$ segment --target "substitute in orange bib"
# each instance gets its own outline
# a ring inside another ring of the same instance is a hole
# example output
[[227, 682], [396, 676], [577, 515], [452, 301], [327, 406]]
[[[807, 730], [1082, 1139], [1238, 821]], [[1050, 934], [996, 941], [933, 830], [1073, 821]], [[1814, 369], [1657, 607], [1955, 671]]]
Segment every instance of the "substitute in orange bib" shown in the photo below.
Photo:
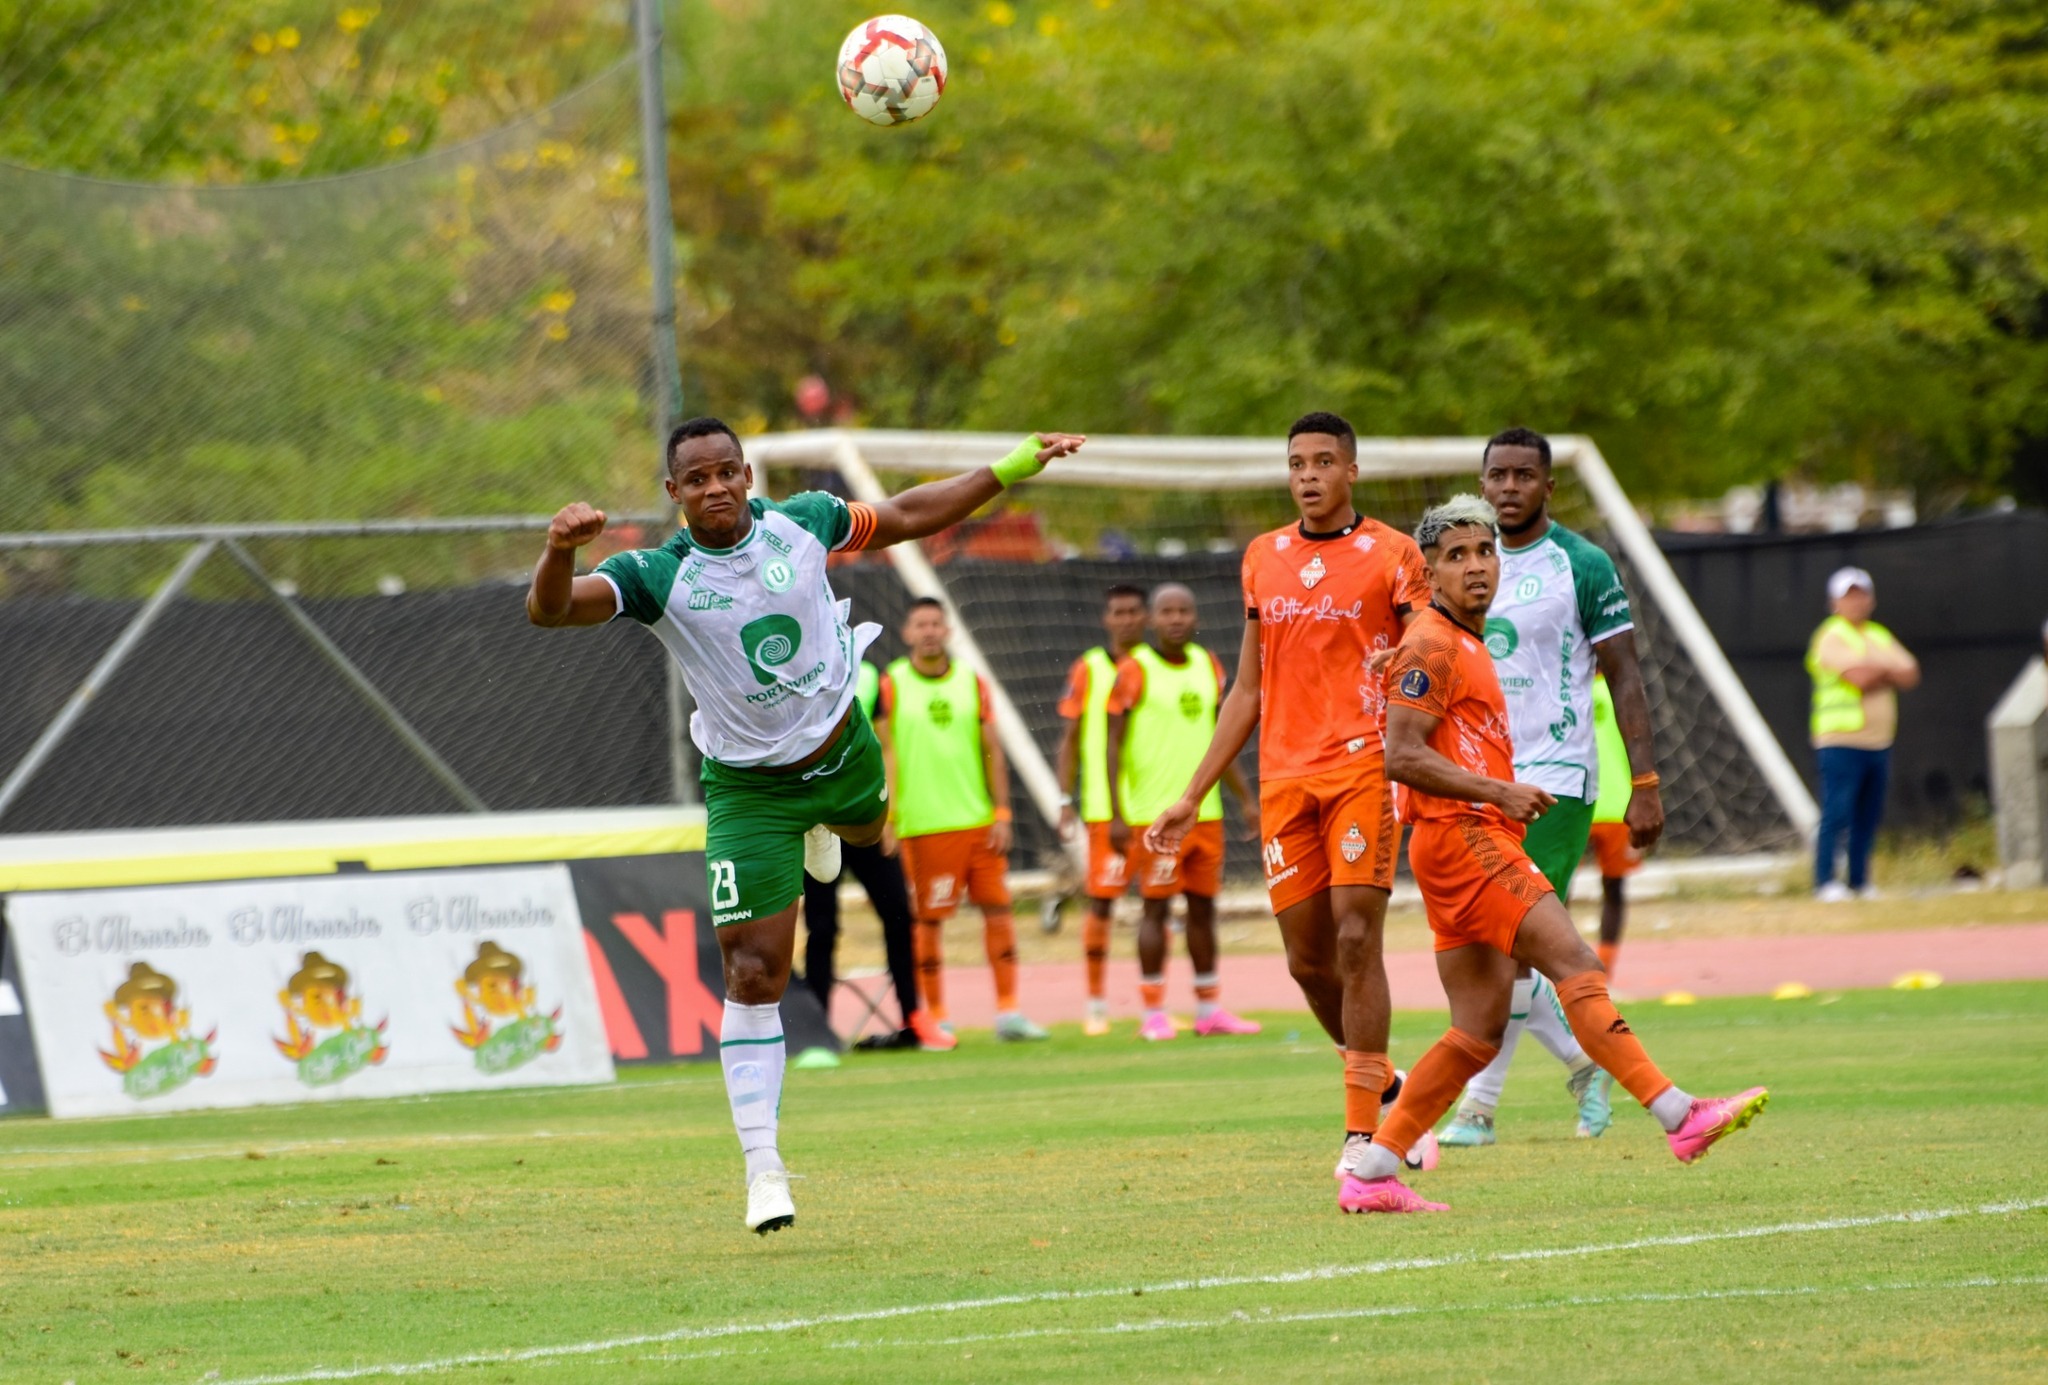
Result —
[[943, 982], [943, 926], [965, 896], [980, 909], [997, 1002], [996, 1036], [1005, 1040], [1042, 1040], [1048, 1033], [1023, 1015], [1018, 1003], [1015, 929], [1007, 877], [1011, 822], [1008, 767], [994, 729], [989, 689], [983, 679], [947, 653], [950, 628], [943, 604], [922, 596], [913, 602], [899, 633], [911, 654], [893, 661], [882, 676], [877, 724], [889, 777], [892, 830], [900, 845], [912, 893], [919, 986], [927, 1008], [948, 1033]]
[[1526, 827], [1556, 802], [1548, 790], [1514, 781], [1514, 753], [1506, 702], [1484, 641], [1486, 615], [1501, 573], [1494, 510], [1469, 494], [1426, 511], [1415, 538], [1430, 564], [1433, 599], [1405, 636], [1388, 668], [1387, 770], [1399, 789], [1402, 818], [1414, 824], [1408, 854], [1435, 936], [1436, 961], [1451, 1008], [1452, 1026], [1414, 1067], [1388, 1117], [1342, 1181], [1339, 1204], [1347, 1212], [1411, 1212], [1448, 1210], [1415, 1194], [1396, 1178], [1406, 1154], [1444, 1114], [1466, 1082], [1495, 1056], [1507, 1025], [1517, 965], [1528, 965], [1554, 982], [1573, 1033], [1595, 1060], [1659, 1120], [1678, 1159], [1691, 1164], [1723, 1137], [1750, 1124], [1769, 1099], [1761, 1086], [1728, 1098], [1694, 1100], [1661, 1073], [1609, 999], [1605, 974], [1547, 880], [1521, 847]]
[[1102, 615], [1103, 641], [1074, 660], [1058, 710], [1066, 723], [1056, 757], [1056, 772], [1062, 795], [1058, 832], [1065, 841], [1079, 829], [1086, 833], [1087, 863], [1083, 892], [1087, 900], [1084, 945], [1088, 998], [1082, 1033], [1095, 1038], [1110, 1032], [1106, 987], [1113, 905], [1130, 887], [1130, 845], [1112, 846], [1110, 831], [1110, 796], [1107, 745], [1108, 704], [1117, 678], [1118, 663], [1144, 641], [1147, 619], [1146, 594], [1136, 586], [1118, 583], [1106, 590]]
[[1390, 1006], [1381, 939], [1398, 841], [1383, 765], [1381, 675], [1371, 667], [1372, 655], [1394, 645], [1429, 593], [1421, 557], [1410, 537], [1357, 512], [1350, 494], [1357, 475], [1357, 439], [1348, 421], [1321, 411], [1299, 418], [1290, 429], [1285, 465], [1299, 521], [1253, 540], [1241, 565], [1246, 618], [1237, 680], [1223, 701], [1213, 740], [1182, 797], [1159, 814], [1144, 839], [1153, 852], [1176, 852], [1200, 818], [1202, 801], [1258, 727], [1261, 831], [1266, 881], [1293, 975], [1319, 1021], [1345, 1053], [1345, 1159], [1353, 1158], [1379, 1124], [1382, 1097], [1397, 1086], [1387, 1055]]
[[[1111, 803], [1107, 830], [1115, 851], [1128, 851], [1143, 903], [1139, 937], [1143, 1014], [1138, 1037], [1150, 1041], [1172, 1040], [1178, 1031], [1164, 1008], [1168, 910], [1174, 894], [1186, 900], [1186, 943], [1194, 974], [1197, 1036], [1257, 1034], [1261, 1027], [1221, 1006], [1214, 921], [1224, 864], [1223, 808], [1220, 793], [1213, 786], [1202, 798], [1196, 821], [1175, 852], [1153, 852], [1143, 842], [1143, 831], [1188, 783], [1210, 743], [1225, 679], [1220, 661], [1192, 639], [1199, 623], [1194, 595], [1188, 587], [1172, 582], [1155, 589], [1148, 604], [1154, 642], [1138, 644], [1117, 667], [1117, 679], [1107, 706], [1107, 754]], [[1232, 763], [1222, 775], [1253, 820], [1257, 813], [1244, 780]]]

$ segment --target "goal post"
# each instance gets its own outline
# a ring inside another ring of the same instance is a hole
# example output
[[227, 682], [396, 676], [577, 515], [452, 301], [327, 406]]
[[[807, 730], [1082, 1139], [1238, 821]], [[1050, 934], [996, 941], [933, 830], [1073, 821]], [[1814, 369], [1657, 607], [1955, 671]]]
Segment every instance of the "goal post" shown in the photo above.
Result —
[[[1059, 791], [1047, 751], [1057, 719], [1050, 716], [1046, 682], [1084, 647], [1097, 612], [1059, 569], [1148, 584], [1197, 569], [1207, 576], [1212, 605], [1234, 587], [1234, 564], [1246, 540], [1291, 515], [1280, 446], [1273, 439], [1092, 436], [1087, 445], [952, 534], [887, 552], [904, 593], [939, 598], [954, 619], [956, 655], [990, 682], [996, 726], [1018, 781], [1047, 825], [1057, 821]], [[1818, 823], [1814, 800], [1591, 438], [1562, 435], [1551, 440], [1559, 485], [1554, 511], [1615, 555], [1634, 604], [1677, 850], [1721, 855], [1795, 847]], [[749, 437], [749, 459], [764, 469], [837, 477], [850, 497], [874, 503], [916, 481], [985, 467], [1016, 443], [1011, 433], [825, 429]], [[1367, 512], [1405, 530], [1427, 504], [1476, 486], [1484, 438], [1359, 438], [1358, 504]], [[1211, 617], [1216, 653], [1234, 661], [1237, 639]], [[1015, 521], [1007, 539], [975, 546], [1007, 517]], [[1028, 668], [1038, 695], [1019, 696], [1019, 668]], [[942, 542], [956, 554], [948, 562], [934, 559]], [[1058, 588], [1064, 597], [1039, 597], [1033, 587]]]

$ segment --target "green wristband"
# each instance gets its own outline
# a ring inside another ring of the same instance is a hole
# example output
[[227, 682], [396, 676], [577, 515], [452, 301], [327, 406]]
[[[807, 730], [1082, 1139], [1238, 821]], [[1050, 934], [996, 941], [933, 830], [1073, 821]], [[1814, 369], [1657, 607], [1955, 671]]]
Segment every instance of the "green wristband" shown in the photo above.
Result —
[[992, 466], [992, 470], [1000, 485], [1005, 489], [1036, 475], [1044, 469], [1044, 464], [1037, 459], [1036, 453], [1046, 445], [1035, 434], [1028, 437], [1009, 454]]

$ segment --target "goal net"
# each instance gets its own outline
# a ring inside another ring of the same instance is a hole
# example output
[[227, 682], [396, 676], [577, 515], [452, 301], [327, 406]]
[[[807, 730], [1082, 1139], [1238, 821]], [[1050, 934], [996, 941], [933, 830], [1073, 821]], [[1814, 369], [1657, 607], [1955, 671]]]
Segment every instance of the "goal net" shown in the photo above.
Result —
[[[1280, 445], [1272, 440], [1093, 437], [1084, 453], [1062, 462], [968, 523], [926, 541], [848, 562], [833, 573], [860, 617], [884, 624], [883, 658], [902, 652], [894, 631], [912, 595], [935, 595], [953, 607], [959, 655], [990, 678], [1022, 809], [1027, 796], [1038, 812], [1019, 812], [1020, 863], [1057, 864], [1060, 848], [1050, 829], [1059, 796], [1050, 764], [1062, 730], [1057, 706], [1071, 660], [1102, 638], [1098, 621], [1104, 589], [1115, 583], [1182, 582], [1195, 591], [1204, 624], [1199, 638], [1235, 677], [1241, 627], [1239, 560], [1247, 540], [1294, 518]], [[1666, 855], [1727, 856], [1791, 849], [1817, 817], [1812, 799], [1589, 438], [1554, 438], [1557, 485], [1552, 512], [1614, 555], [1632, 600], [1667, 806]], [[1013, 435], [824, 430], [750, 439], [747, 451], [775, 494], [820, 485], [873, 501], [924, 479], [981, 467], [1013, 446]], [[1361, 510], [1398, 528], [1411, 529], [1425, 507], [1462, 490], [1476, 490], [1482, 438], [1360, 439], [1356, 500]], [[1257, 878], [1256, 852], [1229, 855], [1234, 880]], [[1233, 832], [1248, 837], [1228, 802]]]

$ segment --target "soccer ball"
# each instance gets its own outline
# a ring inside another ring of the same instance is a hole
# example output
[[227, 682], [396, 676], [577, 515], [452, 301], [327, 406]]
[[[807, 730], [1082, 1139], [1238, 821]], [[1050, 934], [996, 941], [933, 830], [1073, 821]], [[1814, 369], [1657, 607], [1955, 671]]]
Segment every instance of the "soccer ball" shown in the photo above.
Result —
[[872, 18], [851, 31], [840, 48], [837, 79], [842, 96], [855, 113], [872, 124], [893, 125], [916, 120], [933, 110], [945, 90], [948, 60], [938, 38], [923, 24], [906, 16], [890, 14]]

